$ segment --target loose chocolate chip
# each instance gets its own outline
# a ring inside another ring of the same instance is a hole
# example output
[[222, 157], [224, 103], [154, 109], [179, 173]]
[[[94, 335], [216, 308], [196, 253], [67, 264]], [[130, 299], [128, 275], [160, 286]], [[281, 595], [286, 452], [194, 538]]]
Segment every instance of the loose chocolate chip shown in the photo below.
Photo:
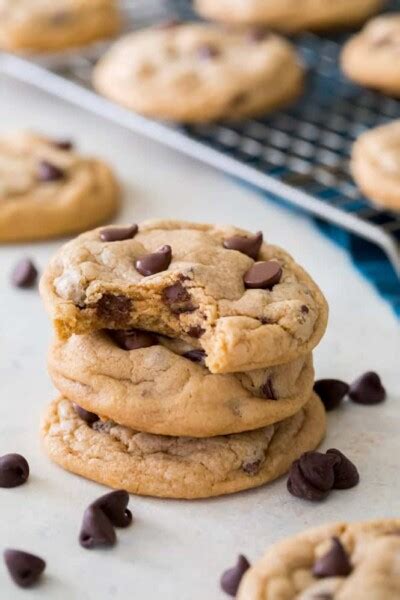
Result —
[[243, 463], [242, 468], [243, 471], [250, 475], [255, 475], [259, 472], [261, 465], [261, 461], [262, 460], [258, 459], [257, 460]]
[[372, 371], [364, 374], [353, 383], [350, 385], [349, 396], [353, 402], [366, 405], [371, 405], [380, 403], [384, 401], [386, 397], [386, 391], [381, 382], [381, 380], [378, 374]]
[[80, 544], [85, 548], [90, 549], [101, 546], [113, 546], [116, 542], [116, 535], [112, 524], [110, 520], [103, 511], [103, 510], [95, 506], [89, 506], [85, 511], [82, 525], [79, 537]]
[[73, 149], [74, 145], [72, 141], [70, 140], [59, 140], [54, 142], [54, 146], [59, 149], [62, 150], [66, 151], [70, 151]]
[[200, 326], [191, 326], [187, 332], [187, 333], [190, 337], [198, 339], [205, 333], [205, 330]]
[[314, 386], [314, 390], [322, 401], [327, 411], [333, 410], [339, 406], [349, 390], [349, 385], [341, 380], [331, 379], [322, 379], [315, 382]]
[[255, 260], [257, 260], [260, 249], [263, 242], [263, 235], [261, 231], [258, 231], [253, 237], [233, 236], [224, 240], [223, 244], [226, 249], [238, 251], [246, 255]]
[[264, 384], [260, 387], [260, 396], [266, 399], [275, 400], [277, 399], [273, 386], [271, 378], [268, 378]]
[[255, 43], [266, 40], [270, 35], [270, 32], [264, 28], [259, 27], [255, 27], [250, 29], [247, 36], [249, 41]]
[[0, 487], [5, 488], [12, 488], [17, 487], [25, 483], [29, 476], [29, 465], [25, 458], [22, 455], [14, 453], [10, 453], [0, 457]]
[[229, 595], [234, 597], [237, 593], [241, 580], [246, 571], [250, 568], [250, 563], [244, 555], [239, 555], [236, 565], [232, 568], [227, 570], [222, 574], [220, 582], [222, 590]]
[[158, 339], [154, 334], [137, 329], [131, 329], [129, 330], [121, 330], [109, 331], [110, 335], [120, 348], [124, 350], [130, 351], [132, 350], [150, 347], [158, 344]]
[[351, 573], [352, 567], [347, 552], [338, 538], [334, 537], [332, 540], [332, 548], [325, 554], [317, 559], [313, 567], [313, 575], [318, 578], [333, 577], [346, 577]]
[[96, 310], [98, 317], [106, 322], [112, 321], [116, 324], [124, 324], [129, 319], [131, 310], [132, 303], [131, 299], [121, 295], [104, 294], [96, 304]]
[[39, 163], [38, 168], [37, 174], [39, 181], [44, 182], [50, 182], [59, 180], [63, 179], [65, 175], [63, 170], [49, 162], [44, 160]]
[[109, 242], [122, 241], [134, 238], [138, 231], [138, 224], [132, 224], [131, 226], [125, 227], [115, 227], [103, 229], [100, 232], [100, 239], [105, 242]]
[[139, 273], [146, 277], [164, 271], [169, 267], [172, 257], [172, 251], [170, 245], [164, 245], [155, 252], [139, 257], [135, 262], [135, 267]]
[[287, 484], [287, 488], [290, 493], [295, 496], [304, 499], [311, 501], [320, 501], [324, 499], [328, 496], [329, 492], [321, 490], [312, 485], [305, 477], [302, 472], [299, 465], [299, 459], [293, 462], [291, 467]]
[[85, 422], [89, 425], [91, 425], [99, 420], [99, 416], [94, 413], [86, 410], [74, 402], [73, 407], [78, 416]]
[[126, 527], [130, 525], [132, 521], [132, 513], [127, 507], [129, 500], [129, 494], [124, 490], [117, 490], [104, 495], [99, 498], [91, 504], [91, 507], [100, 508], [106, 516], [115, 527]]
[[194, 362], [199, 363], [204, 363], [206, 355], [205, 351], [200, 349], [194, 349], [184, 353], [183, 356], [184, 357]]
[[11, 274], [11, 282], [15, 287], [26, 288], [32, 287], [35, 283], [38, 275], [38, 271], [32, 261], [28, 258], [24, 258], [17, 263], [14, 268]]
[[164, 289], [162, 293], [162, 297], [164, 302], [169, 305], [171, 312], [175, 314], [181, 314], [187, 312], [193, 312], [195, 308], [192, 303], [192, 298], [185, 287], [179, 282], [178, 282]]
[[220, 53], [219, 49], [214, 46], [210, 44], [206, 44], [199, 46], [197, 49], [197, 54], [199, 58], [209, 60], [217, 57], [221, 54]]
[[335, 478], [334, 471], [334, 466], [340, 461], [339, 457], [334, 454], [329, 455], [316, 452], [306, 452], [299, 458], [299, 466], [302, 473], [306, 480], [313, 486], [322, 491], [330, 491], [333, 487]]
[[244, 284], [246, 288], [255, 289], [255, 288], [262, 289], [272, 289], [280, 280], [282, 276], [282, 270], [279, 264], [274, 261], [268, 261], [266, 262], [259, 262], [254, 264], [244, 275]]
[[11, 577], [17, 585], [24, 588], [28, 588], [37, 582], [46, 567], [45, 561], [39, 557], [26, 552], [14, 549], [6, 549], [4, 552], [4, 560]]
[[356, 467], [343, 453], [336, 449], [330, 449], [325, 453], [328, 455], [336, 455], [340, 460], [333, 466], [334, 474], [334, 482], [333, 489], [348, 489], [357, 485], [360, 479], [358, 471]]

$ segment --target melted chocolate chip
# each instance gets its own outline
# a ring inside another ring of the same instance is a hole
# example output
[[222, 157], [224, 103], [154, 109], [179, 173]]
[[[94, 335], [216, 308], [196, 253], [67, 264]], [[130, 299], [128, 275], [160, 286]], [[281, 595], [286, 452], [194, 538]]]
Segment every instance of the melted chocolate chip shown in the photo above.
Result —
[[236, 565], [232, 568], [225, 571], [221, 577], [220, 583], [223, 591], [229, 595], [234, 597], [237, 593], [241, 580], [246, 571], [250, 568], [250, 563], [244, 555], [239, 555]]
[[30, 587], [38, 581], [46, 566], [45, 561], [39, 557], [26, 552], [14, 549], [6, 549], [4, 552], [4, 560], [10, 575], [13, 580], [19, 587], [26, 588]]
[[166, 270], [170, 265], [172, 257], [172, 248], [168, 245], [164, 245], [156, 251], [156, 252], [141, 256], [135, 261], [135, 267], [140, 274], [144, 276], [150, 276]]
[[329, 491], [323, 491], [313, 486], [304, 476], [300, 468], [298, 459], [292, 464], [287, 483], [287, 488], [290, 493], [295, 496], [304, 499], [311, 501], [320, 501], [324, 499], [328, 496]]
[[273, 387], [272, 380], [271, 378], [268, 378], [264, 384], [260, 387], [260, 394], [262, 398], [273, 400], [277, 400], [277, 398]]
[[333, 577], [347, 577], [352, 571], [352, 567], [347, 553], [344, 547], [338, 538], [334, 537], [332, 540], [332, 548], [325, 554], [317, 559], [313, 567], [313, 575], [318, 578]]
[[372, 371], [364, 374], [353, 383], [350, 385], [349, 396], [353, 402], [365, 405], [371, 405], [380, 403], [384, 401], [386, 397], [386, 391], [381, 382], [381, 380], [378, 374]]
[[206, 354], [204, 350], [198, 349], [194, 349], [184, 353], [182, 356], [192, 361], [193, 362], [204, 364], [206, 356]]
[[99, 508], [106, 516], [115, 527], [126, 527], [130, 525], [132, 521], [132, 512], [127, 508], [129, 501], [129, 495], [127, 491], [123, 490], [118, 490], [105, 494], [92, 503], [91, 507]]
[[156, 336], [149, 332], [136, 329], [132, 329], [128, 330], [118, 330], [110, 331], [109, 334], [121, 349], [129, 351], [153, 346], [158, 344], [158, 340]]
[[339, 406], [349, 390], [348, 384], [340, 380], [332, 379], [322, 379], [315, 382], [314, 386], [314, 390], [322, 401], [327, 411], [333, 410]]
[[218, 57], [220, 54], [220, 50], [214, 46], [210, 44], [203, 44], [197, 48], [197, 56], [201, 59], [209, 60]]
[[64, 178], [65, 174], [63, 170], [53, 164], [43, 160], [39, 163], [37, 173], [38, 180], [42, 182], [50, 182], [60, 180]]
[[123, 325], [129, 320], [132, 303], [131, 299], [121, 295], [104, 294], [96, 304], [96, 310], [98, 317], [107, 323], [112, 322], [118, 325], [119, 324]]
[[253, 461], [244, 462], [242, 466], [242, 470], [247, 473], [247, 474], [252, 476], [256, 475], [259, 471], [261, 467], [261, 461], [262, 460], [258, 459]]
[[188, 312], [193, 312], [195, 309], [192, 302], [192, 297], [184, 286], [179, 282], [178, 282], [168, 287], [163, 290], [162, 295], [163, 300], [169, 307], [172, 313], [176, 314], [180, 314]]
[[233, 236], [224, 240], [223, 244], [226, 249], [238, 251], [246, 255], [255, 260], [257, 260], [260, 249], [263, 242], [263, 235], [261, 231], [258, 231], [253, 237], [237, 236], [239, 235]]
[[53, 145], [60, 150], [69, 151], [73, 150], [74, 146], [73, 142], [70, 140], [57, 140], [53, 142]]
[[255, 289], [272, 289], [281, 280], [282, 274], [282, 270], [279, 264], [274, 261], [268, 261], [266, 262], [259, 262], [254, 264], [245, 274], [243, 280], [246, 288]]
[[114, 227], [102, 229], [100, 232], [100, 239], [105, 242], [109, 242], [122, 241], [134, 238], [138, 231], [138, 224], [132, 224], [131, 226], [125, 227]]
[[86, 410], [77, 404], [73, 402], [73, 407], [77, 415], [85, 422], [89, 425], [91, 425], [99, 420], [99, 419], [98, 415], [92, 412]]
[[16, 287], [22, 288], [26, 288], [33, 287], [37, 280], [38, 272], [33, 262], [28, 258], [24, 258], [17, 263], [14, 268], [11, 274], [11, 280], [12, 284]]
[[200, 326], [191, 326], [187, 332], [187, 333], [190, 337], [198, 339], [205, 333], [205, 329], [204, 329]]
[[29, 476], [29, 465], [25, 458], [22, 455], [14, 453], [10, 453], [0, 457], [0, 487], [5, 488], [12, 488], [17, 487], [25, 483]]
[[95, 506], [89, 506], [85, 511], [82, 525], [79, 537], [80, 544], [85, 548], [90, 549], [101, 546], [113, 546], [116, 542], [116, 535], [112, 524], [110, 520], [103, 511], [103, 510]]
[[334, 473], [334, 482], [333, 489], [348, 489], [357, 485], [360, 479], [358, 471], [356, 467], [343, 453], [336, 449], [330, 449], [325, 453], [328, 455], [332, 455], [337, 456], [339, 460], [333, 467]]

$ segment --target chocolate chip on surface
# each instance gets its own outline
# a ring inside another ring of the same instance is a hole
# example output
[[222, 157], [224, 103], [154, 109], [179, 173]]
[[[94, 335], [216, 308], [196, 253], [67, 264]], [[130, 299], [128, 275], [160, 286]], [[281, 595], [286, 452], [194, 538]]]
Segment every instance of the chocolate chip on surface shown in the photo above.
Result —
[[341, 380], [333, 379], [322, 379], [315, 382], [314, 386], [314, 390], [324, 404], [326, 410], [329, 411], [333, 410], [339, 406], [349, 390], [349, 385]]
[[244, 555], [239, 555], [236, 565], [233, 568], [229, 569], [222, 574], [220, 582], [222, 590], [229, 595], [234, 597], [237, 593], [242, 578], [245, 573], [250, 567], [250, 563]]
[[329, 490], [321, 490], [314, 486], [307, 480], [299, 466], [299, 459], [293, 462], [290, 470], [287, 484], [287, 488], [290, 493], [295, 496], [304, 499], [311, 501], [320, 501], [326, 498], [329, 494]]
[[351, 573], [352, 567], [347, 553], [344, 547], [338, 538], [335, 536], [332, 540], [332, 547], [328, 552], [316, 560], [313, 567], [313, 575], [318, 578], [333, 577], [346, 577]]
[[272, 289], [281, 280], [282, 274], [282, 270], [279, 264], [274, 261], [267, 261], [265, 262], [260, 262], [256, 263], [245, 273], [243, 278], [245, 287], [252, 289]]
[[27, 588], [33, 585], [38, 581], [46, 566], [45, 561], [39, 557], [26, 552], [14, 549], [6, 549], [4, 552], [4, 561], [11, 577], [17, 585], [23, 588]]
[[343, 453], [336, 449], [330, 449], [325, 453], [328, 455], [336, 455], [340, 460], [333, 466], [334, 474], [334, 482], [333, 489], [348, 489], [354, 487], [359, 483], [360, 477], [356, 467]]
[[193, 362], [204, 364], [206, 356], [206, 354], [204, 350], [200, 349], [194, 349], [184, 353], [182, 356], [192, 361]]
[[39, 163], [37, 171], [37, 176], [39, 181], [44, 182], [50, 182], [60, 180], [64, 178], [65, 174], [63, 170], [51, 163], [44, 160]]
[[277, 400], [277, 399], [273, 386], [272, 379], [269, 377], [261, 387], [260, 385], [260, 394], [263, 398], [271, 400]]
[[99, 420], [99, 417], [95, 413], [88, 411], [77, 404], [73, 402], [73, 407], [78, 416], [85, 422], [89, 425], [91, 425]]
[[133, 224], [128, 227], [113, 227], [102, 229], [99, 234], [101, 240], [105, 242], [109, 242], [122, 241], [134, 238], [138, 231], [138, 224]]
[[364, 374], [351, 384], [349, 392], [349, 396], [352, 401], [359, 404], [370, 405], [381, 403], [386, 399], [386, 391], [381, 382], [379, 375], [375, 372], [370, 371]]
[[5, 488], [12, 488], [17, 487], [25, 483], [28, 479], [30, 470], [29, 465], [25, 458], [21, 454], [11, 453], [0, 457], [0, 487]]
[[170, 265], [172, 257], [172, 250], [170, 245], [164, 245], [157, 250], [156, 252], [141, 256], [135, 262], [135, 267], [140, 274], [144, 276], [149, 276], [166, 270]]
[[109, 331], [110, 336], [121, 349], [129, 351], [153, 346], [158, 344], [158, 338], [153, 334], [149, 332], [137, 329], [132, 329], [128, 330], [113, 330]]
[[192, 302], [192, 297], [184, 286], [179, 282], [165, 288], [162, 293], [162, 298], [164, 302], [168, 305], [172, 313], [176, 314], [180, 314], [188, 312], [193, 312], [195, 308]]
[[117, 324], [124, 324], [129, 320], [132, 303], [131, 299], [121, 295], [104, 294], [98, 301], [96, 304], [96, 311], [99, 318], [107, 322], [111, 321]]
[[130, 525], [133, 517], [131, 511], [127, 508], [129, 501], [129, 495], [127, 491], [123, 490], [116, 490], [102, 496], [92, 503], [91, 507], [100, 508], [106, 516], [115, 527], [126, 527]]
[[223, 244], [226, 249], [238, 251], [246, 255], [255, 260], [257, 260], [261, 246], [263, 242], [263, 235], [261, 231], [258, 231], [253, 237], [237, 236], [239, 235], [233, 236], [224, 240]]
[[32, 287], [36, 283], [38, 272], [33, 262], [28, 258], [22, 258], [15, 266], [11, 274], [11, 282], [15, 287], [26, 288]]
[[335, 478], [334, 471], [334, 466], [340, 461], [339, 457], [334, 454], [329, 455], [316, 452], [306, 452], [299, 458], [299, 466], [303, 475], [310, 484], [322, 491], [330, 491], [333, 487]]
[[85, 511], [82, 525], [79, 537], [79, 542], [84, 548], [91, 549], [97, 547], [104, 547], [113, 546], [116, 542], [116, 535], [112, 524], [110, 520], [103, 511], [102, 509], [96, 506], [89, 506]]

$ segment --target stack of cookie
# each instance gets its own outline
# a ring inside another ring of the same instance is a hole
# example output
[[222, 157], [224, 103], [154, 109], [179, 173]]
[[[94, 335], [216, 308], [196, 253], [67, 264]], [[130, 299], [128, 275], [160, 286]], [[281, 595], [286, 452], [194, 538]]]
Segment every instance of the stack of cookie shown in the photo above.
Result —
[[324, 297], [309, 275], [284, 251], [264, 242], [261, 232], [254, 235], [236, 228], [167, 221], [151, 221], [136, 225], [93, 230], [66, 244], [54, 257], [41, 280], [41, 292], [52, 319], [57, 336], [50, 350], [49, 372], [61, 396], [52, 403], [44, 419], [42, 433], [48, 455], [64, 468], [99, 482], [139, 494], [180, 498], [196, 498], [225, 494], [261, 485], [282, 475], [303, 452], [316, 448], [325, 433], [325, 412], [313, 389], [314, 377], [311, 352], [325, 332], [328, 311]]

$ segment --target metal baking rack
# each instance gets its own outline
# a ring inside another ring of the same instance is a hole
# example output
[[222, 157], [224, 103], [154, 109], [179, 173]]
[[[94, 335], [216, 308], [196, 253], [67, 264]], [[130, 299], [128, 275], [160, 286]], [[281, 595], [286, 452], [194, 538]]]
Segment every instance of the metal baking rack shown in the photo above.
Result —
[[[294, 40], [309, 69], [306, 93], [294, 107], [262, 119], [251, 119], [237, 124], [223, 123], [184, 127], [147, 119], [131, 112], [103, 98], [93, 91], [89, 80], [93, 66], [108, 44], [97, 44], [87, 49], [29, 60], [4, 53], [0, 55], [0, 71], [34, 85], [142, 134], [185, 153], [276, 196], [287, 203], [348, 230], [380, 246], [400, 276], [400, 213], [379, 209], [360, 194], [353, 182], [348, 169], [349, 152], [354, 139], [364, 130], [400, 117], [400, 101], [354, 86], [343, 78], [338, 67], [338, 57], [346, 35], [322, 36], [307, 33], [299, 36]], [[171, 18], [193, 18], [190, 3], [186, 0], [121, 0], [126, 31]], [[400, 0], [391, 3], [390, 10], [400, 10]]]

